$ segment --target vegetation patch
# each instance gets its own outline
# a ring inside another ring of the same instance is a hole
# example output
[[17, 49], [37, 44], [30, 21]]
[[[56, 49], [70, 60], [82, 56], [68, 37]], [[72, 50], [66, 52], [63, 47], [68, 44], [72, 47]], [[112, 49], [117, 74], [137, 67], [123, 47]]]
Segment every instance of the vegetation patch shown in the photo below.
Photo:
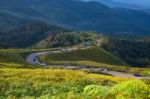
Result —
[[127, 63], [131, 65], [131, 66], [138, 67], [150, 67], [150, 43], [149, 41], [139, 40], [125, 40], [113, 39], [109, 39], [107, 43], [106, 41], [102, 46], [104, 49], [110, 52], [119, 57]]
[[83, 50], [78, 50], [70, 52], [61, 53], [55, 54], [44, 55], [40, 57], [40, 60], [47, 63], [47, 62], [52, 61], [92, 61], [102, 63], [108, 64], [119, 65], [127, 65], [126, 63], [119, 58], [110, 53], [106, 51], [101, 48], [93, 48], [89, 49]]
[[[96, 74], [89, 74], [85, 72], [68, 70], [50, 69], [0, 69], [0, 94], [0, 98], [8, 98], [12, 99], [13, 98], [18, 99], [23, 98], [27, 99], [34, 98], [44, 99], [49, 97], [56, 99], [65, 99], [69, 97], [74, 97], [78, 98], [81, 97], [83, 98], [88, 97], [91, 99], [93, 96], [92, 97], [90, 93], [95, 93], [94, 97], [103, 96], [107, 96], [107, 88], [114, 88], [113, 86], [122, 82], [128, 81], [133, 79], [125, 79], [116, 77], [100, 75]], [[149, 85], [148, 81], [144, 81], [145, 83]], [[94, 85], [95, 86], [88, 87], [86, 87], [90, 85]], [[92, 91], [92, 90], [96, 90], [97, 91]], [[113, 95], [114, 96], [117, 94]], [[147, 99], [149, 98], [144, 98]]]

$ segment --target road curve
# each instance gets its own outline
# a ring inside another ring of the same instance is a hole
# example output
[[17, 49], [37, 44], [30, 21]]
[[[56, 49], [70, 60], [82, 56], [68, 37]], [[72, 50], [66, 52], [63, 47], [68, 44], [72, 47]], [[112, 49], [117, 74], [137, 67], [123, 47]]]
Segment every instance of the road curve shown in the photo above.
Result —
[[[139, 77], [135, 76], [132, 74], [119, 72], [115, 71], [111, 71], [106, 69], [98, 68], [93, 68], [91, 67], [89, 68], [85, 66], [79, 67], [81, 66], [56, 66], [56, 68], [60, 67], [58, 68], [73, 69], [79, 69], [91, 71], [91, 70], [94, 71], [98, 71], [102, 73], [109, 74], [113, 76], [125, 78], [130, 78], [145, 79], [150, 79], [149, 77]], [[68, 52], [79, 49], [77, 48], [64, 48], [66, 49], [54, 50], [53, 50], [41, 52], [32, 53], [26, 57], [26, 61], [30, 64], [43, 66], [47, 66], [47, 64], [45, 63], [40, 62], [38, 59], [39, 56], [47, 54], [52, 54], [61, 53]], [[88, 48], [81, 48], [83, 50]]]
[[[27, 63], [35, 65], [39, 65], [44, 66], [45, 65], [46, 67], [46, 64], [39, 61], [38, 58], [39, 56], [47, 54], [51, 54], [62, 53], [71, 51], [79, 49], [77, 48], [65, 48], [63, 49], [57, 50], [53, 50], [41, 52], [32, 53], [26, 57], [26, 59]], [[83, 50], [86, 48], [79, 48]]]

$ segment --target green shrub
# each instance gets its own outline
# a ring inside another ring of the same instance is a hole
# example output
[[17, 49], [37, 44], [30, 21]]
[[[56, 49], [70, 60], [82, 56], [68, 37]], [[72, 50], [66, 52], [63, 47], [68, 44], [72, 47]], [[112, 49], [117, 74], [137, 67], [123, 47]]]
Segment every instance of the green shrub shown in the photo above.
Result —
[[127, 99], [148, 99], [148, 97], [150, 93], [150, 91], [147, 85], [143, 82], [139, 80], [133, 80], [125, 82], [115, 85], [112, 89], [112, 92], [111, 90], [112, 95], [114, 95], [116, 99], [124, 98]]
[[84, 92], [82, 93], [92, 96], [97, 96], [103, 98], [101, 97], [105, 98], [109, 95], [108, 94], [110, 88], [107, 86], [102, 86], [94, 85], [90, 85], [84, 88]]

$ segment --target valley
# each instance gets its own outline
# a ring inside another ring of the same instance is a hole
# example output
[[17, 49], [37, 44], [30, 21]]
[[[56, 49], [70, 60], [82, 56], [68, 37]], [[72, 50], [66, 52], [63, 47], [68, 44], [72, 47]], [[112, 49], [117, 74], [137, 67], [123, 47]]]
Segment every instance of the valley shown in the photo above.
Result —
[[105, 0], [12, 0], [0, 0], [0, 99], [150, 99], [150, 17], [148, 1], [133, 1], [125, 0], [127, 1]]

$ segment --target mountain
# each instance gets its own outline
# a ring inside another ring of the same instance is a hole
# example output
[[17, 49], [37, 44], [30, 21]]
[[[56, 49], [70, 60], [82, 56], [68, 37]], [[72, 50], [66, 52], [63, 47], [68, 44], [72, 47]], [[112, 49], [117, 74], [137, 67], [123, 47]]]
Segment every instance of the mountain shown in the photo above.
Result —
[[1, 44], [0, 42], [1, 47], [5, 47], [6, 46], [16, 48], [22, 48], [29, 47], [33, 45], [41, 40], [45, 38], [49, 35], [56, 35], [58, 33], [70, 31], [68, 30], [54, 25], [50, 25], [42, 22], [33, 21], [35, 22], [31, 22], [23, 26], [6, 33], [1, 33], [0, 36], [0, 40]]
[[135, 0], [137, 1], [133, 0], [112, 0], [114, 1], [123, 3], [128, 4], [134, 4], [140, 6], [144, 8], [150, 8], [150, 4], [149, 6], [150, 2], [149, 0]]
[[17, 1], [19, 0], [13, 0], [13, 2], [10, 1], [12, 0], [1, 0], [0, 3], [0, 25], [1, 23], [0, 31], [2, 31], [11, 30], [31, 21], [31, 20], [35, 20], [42, 21], [46, 23], [52, 24], [67, 28], [74, 31], [96, 31], [104, 33], [111, 35], [118, 34], [116, 35], [122, 36], [127, 35], [128, 37], [132, 37], [136, 35], [138, 37], [144, 36], [150, 34], [150, 14], [140, 11], [133, 10], [119, 9], [110, 8], [102, 4], [95, 2], [86, 2], [75, 0], [65, 0], [65, 2], [61, 0], [23, 0]]
[[150, 9], [146, 9], [145, 11], [150, 14]]
[[135, 9], [145, 9], [150, 8], [149, 2], [150, 4], [149, 0], [135, 0], [137, 1], [133, 0], [82, 0], [85, 1], [96, 1], [104, 4], [110, 7], [114, 8], [115, 7], [120, 8]]
[[95, 1], [103, 4], [111, 8], [120, 8], [133, 9], [141, 9], [145, 8], [145, 7], [138, 5], [134, 4], [130, 4], [126, 3], [116, 0], [82, 0], [85, 1]]
[[140, 41], [146, 42], [150, 42], [150, 36], [146, 36], [146, 37], [140, 39]]

